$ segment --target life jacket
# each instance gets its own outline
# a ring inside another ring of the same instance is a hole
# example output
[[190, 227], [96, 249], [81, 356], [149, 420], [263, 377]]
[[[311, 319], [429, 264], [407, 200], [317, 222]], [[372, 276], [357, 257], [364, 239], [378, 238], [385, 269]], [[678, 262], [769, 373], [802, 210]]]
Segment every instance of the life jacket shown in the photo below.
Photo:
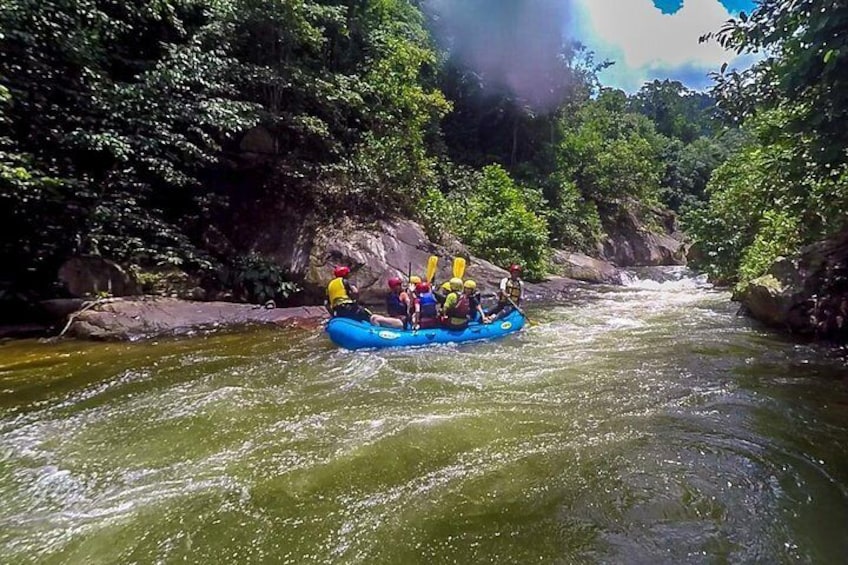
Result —
[[473, 293], [469, 295], [467, 295], [469, 299], [469, 305], [471, 313], [474, 314], [478, 306], [480, 306], [482, 302], [482, 297], [478, 290]]
[[402, 294], [397, 294], [394, 292], [389, 292], [386, 299], [386, 307], [388, 315], [392, 317], [400, 317], [407, 316], [408, 314], [407, 304], [401, 299]]
[[433, 292], [429, 292], [418, 295], [418, 297], [420, 308], [420, 314], [421, 318], [436, 318], [438, 314], [437, 309], [438, 303]]
[[348, 294], [344, 279], [341, 277], [337, 277], [330, 281], [327, 288], [327, 294], [331, 309], [339, 305], [347, 303], [352, 303], [353, 301]]
[[445, 312], [449, 322], [452, 325], [461, 325], [467, 323], [467, 317], [470, 312], [470, 304], [469, 297], [462, 291], [451, 293], [458, 295], [458, 299], [455, 305]]
[[518, 303], [521, 298], [523, 284], [520, 280], [518, 281], [514, 280], [510, 277], [508, 277], [504, 280], [506, 281], [505, 286], [506, 294], [513, 302]]

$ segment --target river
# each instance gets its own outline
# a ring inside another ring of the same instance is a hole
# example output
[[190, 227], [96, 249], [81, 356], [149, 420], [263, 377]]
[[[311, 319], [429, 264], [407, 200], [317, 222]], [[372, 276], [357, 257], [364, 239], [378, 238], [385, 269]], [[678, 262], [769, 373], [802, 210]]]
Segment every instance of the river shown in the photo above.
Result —
[[528, 309], [534, 326], [499, 342], [409, 350], [352, 353], [335, 349], [320, 332], [263, 329], [130, 344], [9, 342], [0, 346], [0, 563], [597, 563], [845, 562], [848, 548], [848, 367], [831, 351], [785, 339], [737, 316], [727, 293], [715, 290], [677, 269], [635, 276], [628, 287], [581, 289], [569, 303]]

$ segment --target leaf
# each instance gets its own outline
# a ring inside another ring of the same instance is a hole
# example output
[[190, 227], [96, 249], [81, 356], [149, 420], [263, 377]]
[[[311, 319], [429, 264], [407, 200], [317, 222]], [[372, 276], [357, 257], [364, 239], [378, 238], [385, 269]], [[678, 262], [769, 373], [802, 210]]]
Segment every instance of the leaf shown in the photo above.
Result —
[[823, 60], [825, 64], [828, 64], [837, 57], [839, 53], [839, 49], [829, 49], [824, 55]]

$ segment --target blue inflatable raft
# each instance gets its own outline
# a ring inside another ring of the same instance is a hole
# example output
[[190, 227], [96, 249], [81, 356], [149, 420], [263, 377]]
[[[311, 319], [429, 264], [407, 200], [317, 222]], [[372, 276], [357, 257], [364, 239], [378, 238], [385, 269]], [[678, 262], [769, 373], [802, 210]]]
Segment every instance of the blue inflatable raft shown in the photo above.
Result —
[[487, 324], [473, 322], [464, 330], [454, 330], [439, 328], [414, 330], [399, 330], [376, 326], [366, 322], [360, 322], [345, 318], [332, 318], [325, 327], [331, 340], [336, 344], [347, 349], [376, 348], [420, 346], [438, 343], [455, 343], [495, 339], [514, 333], [522, 329], [525, 323], [525, 318], [515, 310], [503, 318]]

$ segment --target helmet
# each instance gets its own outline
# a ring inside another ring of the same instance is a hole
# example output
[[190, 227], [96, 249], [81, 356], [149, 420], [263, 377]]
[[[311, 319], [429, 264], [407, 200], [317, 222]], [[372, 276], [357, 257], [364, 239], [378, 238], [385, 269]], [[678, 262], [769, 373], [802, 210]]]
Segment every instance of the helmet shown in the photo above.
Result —
[[416, 284], [416, 285], [422, 282], [422, 278], [416, 275], [412, 275], [408, 281], [412, 284]]
[[477, 285], [475, 281], [469, 279], [464, 282], [463, 287], [466, 289], [476, 290]]
[[335, 277], [345, 277], [349, 275], [350, 273], [350, 268], [346, 266], [336, 266], [333, 272]]
[[449, 283], [451, 290], [453, 290], [457, 291], [462, 289], [463, 287], [463, 283], [461, 278], [455, 277], [450, 279]]
[[416, 286], [416, 291], [420, 293], [425, 293], [430, 291], [430, 285], [428, 282], [424, 281], [419, 283]]
[[389, 288], [396, 288], [401, 286], [402, 284], [402, 280], [398, 277], [392, 277], [388, 279], [388, 284]]
[[522, 271], [521, 267], [517, 264], [511, 264], [509, 268], [509, 273], [518, 272], [520, 273]]

